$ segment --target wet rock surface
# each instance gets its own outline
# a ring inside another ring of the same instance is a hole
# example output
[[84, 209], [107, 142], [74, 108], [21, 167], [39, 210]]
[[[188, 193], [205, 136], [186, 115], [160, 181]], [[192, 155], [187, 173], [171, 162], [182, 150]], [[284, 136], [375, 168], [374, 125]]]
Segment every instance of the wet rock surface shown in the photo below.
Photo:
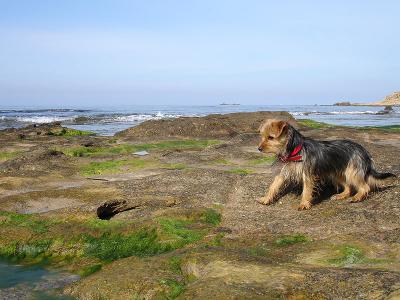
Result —
[[[400, 133], [374, 129], [368, 130], [339, 127], [312, 128], [298, 123], [287, 114], [263, 112], [145, 122], [114, 137], [73, 136], [69, 137], [34, 133], [39, 129], [33, 127], [18, 131], [8, 130], [0, 132], [0, 152], [7, 153], [0, 162], [0, 220], [0, 248], [2, 253], [15, 241], [38, 245], [49, 240], [45, 253], [53, 258], [53, 264], [69, 271], [86, 273], [81, 280], [65, 288], [64, 292], [79, 299], [126, 299], [130, 297], [141, 299], [346, 299], [397, 299], [400, 286], [400, 190], [398, 178], [386, 181], [381, 189], [360, 203], [330, 200], [332, 188], [322, 186], [311, 211], [297, 211], [300, 189], [291, 187], [274, 205], [264, 206], [258, 203], [282, 165], [257, 152], [257, 128], [262, 120], [268, 118], [287, 118], [306, 135], [318, 139], [351, 139], [363, 145], [372, 155], [378, 170], [400, 174], [398, 151], [400, 147]], [[160, 242], [150, 233], [133, 235], [129, 242], [148, 241], [133, 252], [121, 248], [125, 238], [143, 228], [155, 228]], [[93, 248], [87, 248], [90, 243], [105, 251], [93, 254]], [[133, 153], [146, 150], [149, 154], [138, 158]], [[105, 247], [114, 243], [116, 247], [109, 253]], [[37, 226], [40, 230], [32, 231], [31, 226]]]
[[293, 117], [288, 112], [256, 112], [254, 113], [235, 113], [220, 115], [209, 115], [205, 117], [182, 117], [177, 121], [173, 119], [165, 119], [148, 121], [118, 133], [117, 135], [123, 137], [149, 137], [153, 138], [160, 137], [197, 137], [201, 138], [212, 137], [232, 137], [242, 133], [252, 133], [256, 131], [262, 121], [271, 118], [275, 118], [294, 121]]

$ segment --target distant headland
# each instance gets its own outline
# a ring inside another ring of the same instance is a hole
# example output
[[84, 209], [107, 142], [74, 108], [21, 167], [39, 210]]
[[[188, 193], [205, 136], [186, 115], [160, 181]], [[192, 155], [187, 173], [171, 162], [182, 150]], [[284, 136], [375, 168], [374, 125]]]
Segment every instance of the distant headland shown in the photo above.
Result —
[[224, 102], [218, 105], [227, 106], [237, 106], [241, 104], [237, 103], [226, 103]]
[[366, 103], [352, 103], [348, 101], [346, 101], [334, 103], [335, 106], [400, 106], [400, 91], [396, 91], [398, 92], [395, 92], [390, 95], [386, 96], [383, 100], [374, 102]]

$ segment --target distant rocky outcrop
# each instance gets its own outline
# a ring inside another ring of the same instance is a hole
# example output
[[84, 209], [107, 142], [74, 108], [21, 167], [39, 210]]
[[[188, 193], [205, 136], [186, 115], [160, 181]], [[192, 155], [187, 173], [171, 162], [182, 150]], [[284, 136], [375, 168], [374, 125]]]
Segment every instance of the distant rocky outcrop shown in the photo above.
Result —
[[383, 110], [377, 112], [377, 114], [383, 115], [387, 114], [391, 114], [394, 110], [392, 106], [391, 105], [387, 105]]
[[349, 102], [347, 101], [345, 102], [340, 102], [334, 103], [334, 106], [349, 106], [353, 105]]
[[256, 133], [260, 125], [264, 120], [273, 118], [287, 120], [295, 124], [295, 120], [288, 112], [251, 112], [243, 113], [219, 114], [215, 114], [202, 117], [183, 117], [172, 119], [150, 120], [142, 123], [136, 126], [117, 133], [117, 136], [141, 138], [144, 137], [158, 138], [181, 137], [212, 138], [218, 138], [231, 137], [245, 133]]

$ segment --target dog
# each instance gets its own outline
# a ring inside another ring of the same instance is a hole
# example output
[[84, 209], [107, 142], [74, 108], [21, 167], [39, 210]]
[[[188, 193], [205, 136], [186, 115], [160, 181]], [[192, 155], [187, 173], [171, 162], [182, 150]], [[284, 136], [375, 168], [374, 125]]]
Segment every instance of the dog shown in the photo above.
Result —
[[303, 188], [299, 210], [306, 210], [312, 207], [313, 195], [318, 183], [325, 182], [330, 182], [343, 189], [341, 193], [333, 195], [331, 199], [342, 200], [350, 197], [354, 188], [356, 193], [352, 198], [351, 202], [361, 202], [367, 197], [369, 192], [375, 189], [380, 181], [386, 178], [395, 177], [393, 173], [380, 173], [375, 170], [371, 156], [364, 147], [350, 140], [317, 141], [304, 136], [286, 121], [278, 120], [268, 120], [260, 126], [261, 140], [258, 147], [259, 152], [274, 154], [284, 164], [280, 174], [275, 177], [266, 195], [258, 201], [263, 204], [268, 205], [273, 203], [284, 186], [289, 183], [295, 183], [302, 184]]

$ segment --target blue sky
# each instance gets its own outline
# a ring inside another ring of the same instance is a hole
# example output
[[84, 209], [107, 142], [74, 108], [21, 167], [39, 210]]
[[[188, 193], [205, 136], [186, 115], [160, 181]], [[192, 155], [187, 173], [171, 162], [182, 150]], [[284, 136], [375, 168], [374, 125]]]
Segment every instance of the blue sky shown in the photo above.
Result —
[[331, 103], [342, 100], [363, 101], [377, 100], [400, 88], [400, 25], [398, 16], [400, 1], [234, 1], [222, 0], [182, 1], [154, 0], [140, 1], [70, 0], [66, 1], [0, 0], [0, 105], [45, 105], [184, 104], [208, 105], [223, 102], [239, 102], [243, 104], [298, 104]]

